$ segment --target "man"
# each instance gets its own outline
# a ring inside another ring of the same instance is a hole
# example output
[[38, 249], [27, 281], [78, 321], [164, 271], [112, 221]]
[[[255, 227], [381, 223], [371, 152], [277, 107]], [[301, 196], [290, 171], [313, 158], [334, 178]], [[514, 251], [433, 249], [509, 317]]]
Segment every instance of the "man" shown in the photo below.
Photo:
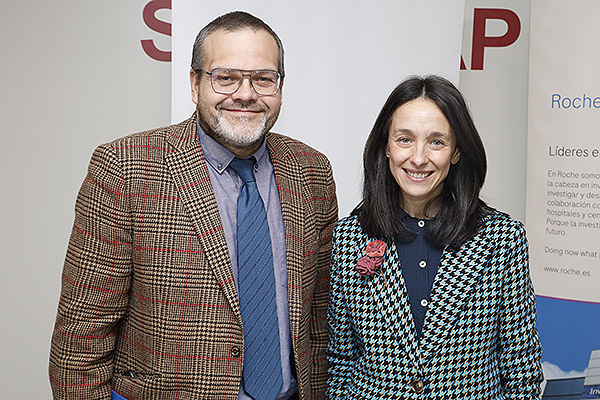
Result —
[[64, 266], [62, 291], [50, 357], [50, 378], [55, 399], [104, 399], [115, 398], [140, 399], [323, 399], [327, 366], [324, 352], [327, 338], [326, 315], [331, 234], [338, 213], [330, 162], [321, 154], [297, 140], [269, 132], [280, 112], [284, 72], [282, 42], [262, 20], [241, 11], [219, 17], [200, 31], [194, 46], [190, 79], [196, 113], [187, 121], [165, 128], [134, 134], [97, 148], [77, 200], [75, 222]]

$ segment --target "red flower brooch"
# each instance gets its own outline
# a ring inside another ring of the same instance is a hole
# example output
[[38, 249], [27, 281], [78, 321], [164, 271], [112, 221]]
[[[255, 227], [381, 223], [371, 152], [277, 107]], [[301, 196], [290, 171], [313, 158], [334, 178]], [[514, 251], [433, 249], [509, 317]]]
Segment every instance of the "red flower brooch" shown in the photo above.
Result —
[[365, 276], [369, 276], [375, 273], [382, 264], [383, 260], [383, 256], [385, 252], [386, 247], [386, 243], [380, 240], [374, 240], [367, 244], [366, 249], [366, 256], [361, 257], [357, 262], [356, 269], [360, 275]]

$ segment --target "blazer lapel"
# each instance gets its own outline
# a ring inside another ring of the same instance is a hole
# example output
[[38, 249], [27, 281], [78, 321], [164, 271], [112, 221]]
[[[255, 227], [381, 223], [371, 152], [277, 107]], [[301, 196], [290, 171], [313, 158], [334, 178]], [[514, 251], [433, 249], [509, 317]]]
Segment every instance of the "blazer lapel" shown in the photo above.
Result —
[[303, 244], [305, 239], [304, 225], [305, 215], [305, 196], [303, 192], [303, 178], [301, 169], [286, 144], [277, 136], [277, 135], [267, 134], [267, 148], [274, 168], [274, 172], [280, 200], [285, 234], [288, 286], [289, 315], [292, 339], [299, 337], [300, 317], [303, 303], [302, 294], [302, 276], [305, 248]]
[[[383, 263], [380, 268], [379, 272], [372, 276], [372, 279], [367, 278], [371, 287], [371, 292], [375, 300], [384, 319], [387, 320], [392, 330], [396, 335], [414, 366], [421, 366], [420, 355], [412, 313], [408, 300], [408, 296], [404, 280], [401, 272], [401, 268], [395, 243], [392, 240], [391, 244], [387, 242], [387, 249], [385, 254]], [[366, 244], [373, 239], [370, 238], [364, 245], [366, 249]]]
[[484, 239], [484, 235], [478, 234], [457, 251], [445, 247], [438, 272], [435, 278], [431, 296], [431, 301], [425, 319], [421, 344], [424, 358], [429, 358], [450, 339], [452, 328], [458, 321], [463, 312], [463, 308], [473, 294], [473, 288], [481, 277], [485, 267], [485, 261], [488, 257], [491, 250], [489, 242]]
[[209, 176], [207, 167], [197, 134], [195, 114], [183, 127], [181, 131], [176, 131], [166, 140], [177, 150], [166, 156], [166, 163], [172, 175], [183, 203], [192, 221], [196, 236], [200, 242], [209, 266], [213, 268], [217, 281], [222, 288], [236, 316], [241, 324], [241, 316], [237, 291], [236, 291], [230, 257], [227, 247], [217, 204]]

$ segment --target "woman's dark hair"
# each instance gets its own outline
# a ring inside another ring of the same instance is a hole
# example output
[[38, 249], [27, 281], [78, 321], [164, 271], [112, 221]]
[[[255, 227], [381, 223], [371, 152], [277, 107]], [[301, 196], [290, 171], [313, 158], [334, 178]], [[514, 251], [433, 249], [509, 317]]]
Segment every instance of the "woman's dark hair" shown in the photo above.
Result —
[[443, 185], [442, 193], [426, 205], [426, 211], [435, 207], [438, 211], [435, 218], [428, 225], [426, 236], [434, 245], [441, 247], [448, 245], [456, 248], [472, 237], [480, 225], [482, 216], [487, 206], [478, 196], [485, 180], [487, 165], [484, 147], [464, 99], [458, 89], [447, 79], [433, 75], [423, 77], [413, 76], [400, 83], [389, 96], [375, 122], [366, 143], [363, 158], [364, 167], [363, 200], [352, 213], [357, 215], [364, 231], [371, 236], [387, 239], [409, 240], [415, 235], [404, 222], [405, 216], [400, 210], [402, 206], [402, 196], [400, 188], [391, 173], [386, 151], [390, 126], [394, 112], [402, 105], [417, 98], [425, 98], [435, 103], [446, 117], [454, 134], [457, 148], [460, 153], [460, 160], [451, 166]]

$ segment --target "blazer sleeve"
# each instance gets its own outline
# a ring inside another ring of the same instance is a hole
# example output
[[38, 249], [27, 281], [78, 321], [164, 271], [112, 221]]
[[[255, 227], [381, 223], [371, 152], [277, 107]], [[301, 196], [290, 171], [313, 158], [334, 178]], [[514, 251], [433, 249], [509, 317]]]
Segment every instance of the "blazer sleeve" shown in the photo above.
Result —
[[329, 294], [331, 245], [333, 230], [338, 217], [338, 208], [335, 185], [331, 165], [327, 162], [323, 201], [323, 207], [320, 213], [320, 222], [318, 257], [318, 267], [311, 307], [312, 315], [310, 334], [313, 365], [311, 376], [311, 399], [318, 400], [324, 397], [327, 381], [327, 371], [326, 348], [328, 337], [326, 317]]
[[332, 244], [331, 279], [330, 299], [327, 317], [329, 330], [329, 341], [327, 349], [327, 356], [329, 364], [329, 376], [326, 399], [345, 399], [346, 388], [357, 357], [357, 353], [352, 336], [351, 322], [346, 308], [348, 301], [344, 287], [349, 284], [345, 279], [343, 260], [346, 260], [342, 249], [343, 235], [339, 231], [339, 225], [334, 232]]
[[508, 399], [538, 399], [540, 390], [540, 385], [543, 379], [541, 367], [541, 349], [536, 324], [535, 296], [529, 273], [528, 245], [524, 228], [521, 223], [515, 222], [517, 226], [516, 232], [505, 240], [507, 248], [504, 254], [506, 265], [503, 283], [500, 335], [500, 352], [499, 356], [501, 380], [504, 395]]
[[131, 274], [131, 220], [128, 208], [124, 173], [114, 152], [108, 145], [98, 147], [93, 155], [86, 177], [79, 192], [75, 208], [75, 219], [63, 269], [61, 293], [51, 347], [49, 371], [54, 399], [110, 399], [113, 359], [118, 322], [124, 314], [127, 306]]

